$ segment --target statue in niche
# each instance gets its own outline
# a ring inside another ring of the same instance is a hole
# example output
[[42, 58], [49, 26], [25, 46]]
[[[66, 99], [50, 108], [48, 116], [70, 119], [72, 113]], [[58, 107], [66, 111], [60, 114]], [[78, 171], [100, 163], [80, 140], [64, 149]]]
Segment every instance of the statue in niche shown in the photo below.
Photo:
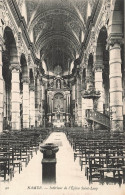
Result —
[[59, 89], [61, 88], [61, 81], [58, 79], [56, 82], [56, 88]]
[[60, 112], [60, 105], [58, 103], [57, 107], [57, 111]]

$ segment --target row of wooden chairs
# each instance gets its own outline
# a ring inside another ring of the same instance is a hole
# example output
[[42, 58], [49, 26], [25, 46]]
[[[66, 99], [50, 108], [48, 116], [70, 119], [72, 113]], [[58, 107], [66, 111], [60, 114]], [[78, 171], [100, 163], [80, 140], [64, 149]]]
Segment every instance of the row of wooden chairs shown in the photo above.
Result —
[[23, 166], [23, 164], [24, 162], [26, 167], [33, 156], [34, 151], [37, 155], [37, 151], [39, 148], [39, 144], [43, 142], [49, 135], [51, 132], [51, 130], [49, 129], [31, 129], [33, 130], [14, 131], [5, 131], [0, 134], [0, 176], [1, 180], [3, 177], [5, 182], [7, 179], [12, 180], [12, 177], [14, 177], [15, 168], [17, 171], [17, 167], [18, 169], [19, 175], [22, 170]]
[[71, 129], [68, 131], [67, 129], [65, 132], [70, 143], [74, 151], [74, 161], [78, 156], [80, 162], [81, 170], [82, 171], [84, 166], [85, 170], [85, 175], [89, 181], [89, 183], [91, 183], [95, 181], [97, 182], [97, 181], [101, 183], [107, 182], [116, 182], [120, 184], [125, 182], [125, 137], [124, 133], [111, 134], [110, 132], [104, 131], [88, 132], [85, 130], [81, 129], [79, 130]]

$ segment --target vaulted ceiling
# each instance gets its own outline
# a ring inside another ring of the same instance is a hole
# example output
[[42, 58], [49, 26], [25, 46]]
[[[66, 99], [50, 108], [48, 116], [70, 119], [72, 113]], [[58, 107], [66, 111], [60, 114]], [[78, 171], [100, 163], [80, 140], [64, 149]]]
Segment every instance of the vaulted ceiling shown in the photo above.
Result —
[[40, 51], [41, 58], [45, 60], [48, 70], [53, 71], [56, 65], [60, 65], [66, 71], [70, 63], [75, 59], [77, 54], [79, 54], [80, 49], [81, 45], [81, 34], [84, 34], [86, 29], [86, 17], [87, 3], [93, 0], [26, 0], [26, 4], [28, 21], [28, 30], [29, 34], [33, 32], [34, 43], [38, 53]]

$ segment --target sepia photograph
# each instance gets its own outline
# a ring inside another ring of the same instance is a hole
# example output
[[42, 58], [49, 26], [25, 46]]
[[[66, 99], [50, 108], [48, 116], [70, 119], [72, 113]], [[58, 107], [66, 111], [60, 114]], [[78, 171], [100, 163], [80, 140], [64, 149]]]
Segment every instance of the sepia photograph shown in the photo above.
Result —
[[125, 28], [125, 0], [0, 0], [0, 195], [125, 195], [125, 59], [125, 48], [124, 44]]

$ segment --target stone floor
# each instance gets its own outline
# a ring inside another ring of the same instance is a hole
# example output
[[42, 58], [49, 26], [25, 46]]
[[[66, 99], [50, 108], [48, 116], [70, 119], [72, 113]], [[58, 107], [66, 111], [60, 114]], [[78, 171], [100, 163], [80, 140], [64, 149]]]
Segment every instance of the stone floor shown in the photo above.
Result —
[[58, 145], [59, 146], [59, 150], [56, 156], [57, 157], [56, 172], [56, 184], [54, 185], [43, 185], [42, 182], [42, 168], [41, 161], [43, 156], [40, 152], [39, 150], [37, 154], [34, 153], [33, 157], [30, 161], [27, 167], [23, 167], [23, 171], [19, 174], [16, 172], [14, 177], [11, 182], [0, 182], [0, 195], [35, 195], [71, 195], [73, 194], [78, 195], [76, 194], [83, 195], [94, 195], [98, 194], [104, 195], [102, 194], [111, 195], [111, 194], [124, 195], [125, 193], [125, 187], [123, 184], [120, 188], [118, 185], [100, 185], [97, 183], [90, 185], [89, 184], [85, 176], [84, 169], [82, 172], [80, 169], [79, 161], [78, 157], [74, 163], [74, 160], [73, 151], [64, 133], [60, 132], [53, 132], [45, 142], [46, 143], [54, 143]]

